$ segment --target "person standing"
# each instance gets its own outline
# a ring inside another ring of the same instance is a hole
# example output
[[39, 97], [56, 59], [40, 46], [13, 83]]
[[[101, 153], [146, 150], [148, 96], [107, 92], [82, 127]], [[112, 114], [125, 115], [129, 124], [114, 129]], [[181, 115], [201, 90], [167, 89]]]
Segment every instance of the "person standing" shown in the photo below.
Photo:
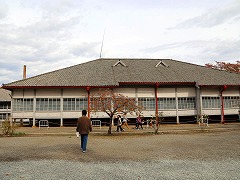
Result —
[[81, 137], [80, 140], [81, 138], [81, 148], [83, 153], [87, 152], [86, 151], [87, 143], [88, 139], [88, 135], [92, 130], [91, 120], [85, 115], [87, 115], [87, 111], [86, 110], [82, 110], [82, 116], [80, 117], [79, 118], [77, 122], [77, 126], [76, 131], [79, 132], [79, 133]]

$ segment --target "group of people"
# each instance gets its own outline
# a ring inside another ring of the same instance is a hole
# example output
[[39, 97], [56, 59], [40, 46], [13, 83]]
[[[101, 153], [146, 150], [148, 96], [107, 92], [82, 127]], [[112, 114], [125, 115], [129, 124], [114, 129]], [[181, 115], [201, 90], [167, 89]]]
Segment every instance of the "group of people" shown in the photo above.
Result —
[[128, 128], [129, 130], [128, 121], [129, 121], [124, 114], [123, 119], [119, 114], [114, 120], [116, 119], [117, 121], [117, 130], [115, 131], [119, 132], [119, 130], [122, 131], [124, 131], [124, 127]]
[[[117, 121], [117, 127], [116, 131], [118, 132], [120, 131], [124, 131], [124, 127], [128, 128], [129, 129], [130, 129], [128, 125], [128, 121], [129, 121], [126, 117], [126, 115], [123, 116], [123, 118], [119, 115], [113, 120]], [[142, 119], [140, 115], [138, 115], [138, 117], [136, 119], [136, 125], [135, 129], [141, 129], [139, 128], [143, 129], [143, 126], [141, 126], [145, 123], [144, 122]]]
[[[86, 151], [87, 144], [88, 138], [88, 133], [92, 131], [92, 127], [90, 118], [87, 117], [87, 112], [86, 110], [82, 110], [82, 116], [80, 117], [79, 118], [77, 122], [77, 129], [76, 127], [77, 137], [79, 134], [80, 139], [81, 139], [80, 143], [81, 145], [81, 149], [84, 154]], [[124, 113], [123, 118], [119, 115], [114, 119], [117, 119], [117, 130], [115, 131], [119, 132], [119, 130], [122, 131], [124, 131], [124, 127], [130, 129], [128, 125], [128, 121], [129, 121], [126, 117], [126, 113], [125, 115]], [[143, 126], [144, 120], [143, 122], [141, 118], [140, 115], [136, 118], [136, 129], [138, 129], [141, 127], [143, 130], [142, 124]]]

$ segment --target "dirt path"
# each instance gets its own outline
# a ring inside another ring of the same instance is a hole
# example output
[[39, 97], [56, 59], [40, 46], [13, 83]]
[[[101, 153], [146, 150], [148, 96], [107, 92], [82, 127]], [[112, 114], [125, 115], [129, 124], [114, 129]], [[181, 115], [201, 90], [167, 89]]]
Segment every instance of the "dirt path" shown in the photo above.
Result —
[[89, 140], [87, 153], [83, 154], [80, 149], [79, 144], [79, 139], [74, 136], [54, 136], [32, 137], [20, 137], [0, 138], [0, 161], [18, 161], [30, 159], [32, 160], [43, 159], [51, 159], [74, 160], [85, 162], [97, 162], [99, 161], [114, 162], [119, 160], [124, 161], [143, 161], [152, 160], [171, 159], [175, 160], [184, 159], [216, 160], [223, 159], [240, 159], [240, 131], [229, 131], [231, 132], [209, 133], [181, 134], [147, 135], [143, 136], [139, 135], [133, 136], [98, 136], [90, 135]]

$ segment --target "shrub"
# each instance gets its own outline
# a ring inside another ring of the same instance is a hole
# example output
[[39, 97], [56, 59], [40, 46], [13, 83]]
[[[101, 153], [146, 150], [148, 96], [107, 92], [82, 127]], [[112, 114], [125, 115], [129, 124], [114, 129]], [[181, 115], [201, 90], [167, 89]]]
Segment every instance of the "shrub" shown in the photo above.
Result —
[[4, 120], [3, 122], [2, 120], [2, 132], [4, 136], [13, 136], [14, 134], [14, 132], [17, 126], [14, 122], [13, 124], [11, 117], [8, 117], [10, 118]]

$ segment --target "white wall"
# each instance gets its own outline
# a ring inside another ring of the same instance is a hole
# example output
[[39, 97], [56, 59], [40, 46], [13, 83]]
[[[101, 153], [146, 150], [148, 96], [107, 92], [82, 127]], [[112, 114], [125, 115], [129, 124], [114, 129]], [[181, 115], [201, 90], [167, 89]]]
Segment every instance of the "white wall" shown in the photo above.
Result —
[[61, 113], [59, 112], [36, 112], [36, 114], [35, 118], [38, 119], [45, 119], [43, 118], [48, 119], [60, 119], [61, 117]]
[[153, 88], [137, 88], [137, 97], [153, 97], [154, 99], [155, 95], [155, 89]]
[[63, 97], [66, 98], [75, 98], [73, 97], [83, 98], [88, 96], [87, 90], [85, 88], [83, 89], [63, 89]]
[[219, 88], [212, 87], [208, 88], [209, 87], [204, 87], [202, 88], [201, 89], [201, 95], [204, 96], [219, 97], [220, 92], [219, 89]]
[[13, 97], [16, 98], [23, 98], [24, 97], [23, 90], [21, 89], [15, 89], [12, 94]]
[[13, 117], [16, 118], [33, 118], [34, 113], [32, 112], [13, 112]]
[[136, 89], [134, 88], [115, 88], [114, 87], [113, 92], [119, 94], [123, 94], [124, 96], [133, 97], [133, 99], [136, 95]]
[[34, 90], [32, 89], [25, 89], [24, 92], [24, 98], [33, 98], [34, 96]]
[[37, 89], [36, 92], [36, 98], [60, 98], [61, 96], [61, 89]]
[[177, 96], [180, 97], [195, 97], [196, 96], [196, 92], [195, 88], [177, 88]]
[[223, 92], [223, 96], [240, 96], [239, 88], [231, 87], [226, 87], [228, 88], [224, 91]]
[[157, 96], [160, 97], [175, 97], [175, 88], [158, 88], [157, 92]]
[[[61, 98], [63, 94], [63, 98], [76, 98], [87, 97], [87, 92], [86, 88], [78, 88], [74, 89], [36, 89], [36, 98]], [[196, 92], [194, 87], [170, 88], [165, 88], [159, 87], [157, 91], [158, 97], [175, 97], [177, 94], [177, 97], [196, 97]], [[147, 88], [143, 88], [137, 87], [139, 88], [114, 88], [114, 93], [119, 93], [129, 97], [150, 97], [155, 98], [155, 87]], [[36, 112], [35, 119], [41, 119], [45, 118], [54, 119], [66, 118], [77, 118], [81, 116], [81, 112]], [[25, 89], [24, 91], [19, 89], [15, 89], [13, 95], [14, 98], [34, 98], [34, 89]], [[164, 110], [164, 116], [181, 116], [194, 115], [196, 114], [195, 110], [178, 110], [178, 114], [175, 110]], [[219, 88], [213, 87], [201, 87], [201, 96], [206, 96], [219, 97]], [[227, 89], [223, 92], [223, 96], [239, 96], [239, 88], [227, 87]], [[34, 117], [33, 112], [13, 112], [14, 118], [30, 118]], [[221, 115], [221, 109], [220, 109], [203, 110], [203, 113], [210, 115]], [[108, 118], [108, 115], [104, 112], [98, 112], [96, 113], [91, 113], [91, 117], [98, 118]], [[225, 115], [232, 114], [238, 114], [238, 109], [225, 109]], [[153, 111], [144, 111], [143, 114], [144, 116], [148, 117], [156, 113]], [[91, 96], [99, 91], [99, 87], [94, 89], [90, 89], [90, 94]], [[135, 117], [135, 115], [128, 115], [128, 117]]]

